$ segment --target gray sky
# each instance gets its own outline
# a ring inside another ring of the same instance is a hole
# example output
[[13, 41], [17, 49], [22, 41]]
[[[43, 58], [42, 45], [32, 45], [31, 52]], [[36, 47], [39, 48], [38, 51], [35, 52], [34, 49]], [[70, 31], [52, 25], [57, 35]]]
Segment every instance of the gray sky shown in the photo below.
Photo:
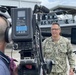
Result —
[[43, 5], [49, 8], [53, 7], [57, 5], [67, 5], [72, 6], [76, 6], [76, 0], [39, 0], [43, 3], [40, 4]]

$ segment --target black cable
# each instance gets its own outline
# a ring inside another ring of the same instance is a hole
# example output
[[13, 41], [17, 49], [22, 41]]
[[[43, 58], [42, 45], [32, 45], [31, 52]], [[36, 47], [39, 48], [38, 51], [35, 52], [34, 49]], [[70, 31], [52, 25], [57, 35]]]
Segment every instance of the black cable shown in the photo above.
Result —
[[45, 63], [44, 62], [44, 61], [42, 49], [42, 40], [41, 35], [41, 31], [37, 23], [36, 24], [37, 28], [39, 31], [39, 40], [40, 50], [41, 62]]

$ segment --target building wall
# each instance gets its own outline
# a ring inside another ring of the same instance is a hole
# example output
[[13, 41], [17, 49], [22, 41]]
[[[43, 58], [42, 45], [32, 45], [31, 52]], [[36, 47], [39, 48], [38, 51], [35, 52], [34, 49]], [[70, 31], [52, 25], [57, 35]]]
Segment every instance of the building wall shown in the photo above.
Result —
[[7, 6], [11, 6], [24, 7], [32, 7], [30, 8], [34, 9], [34, 5], [36, 4], [40, 5], [42, 3], [38, 0], [1, 0], [0, 3], [0, 5]]

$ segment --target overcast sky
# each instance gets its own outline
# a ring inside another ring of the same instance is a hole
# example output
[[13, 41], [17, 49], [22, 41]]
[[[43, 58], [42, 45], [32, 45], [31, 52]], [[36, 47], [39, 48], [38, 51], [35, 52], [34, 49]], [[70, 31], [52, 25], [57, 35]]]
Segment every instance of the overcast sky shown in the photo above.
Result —
[[76, 0], [39, 0], [43, 3], [40, 4], [43, 5], [49, 8], [53, 7], [57, 5], [67, 5], [72, 6], [76, 6]]

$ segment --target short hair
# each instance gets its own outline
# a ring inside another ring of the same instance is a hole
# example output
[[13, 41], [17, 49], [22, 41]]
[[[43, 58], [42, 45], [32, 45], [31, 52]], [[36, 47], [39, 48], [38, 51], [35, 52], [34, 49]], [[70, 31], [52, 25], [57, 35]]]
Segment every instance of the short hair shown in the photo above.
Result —
[[5, 18], [0, 16], [0, 42], [5, 41], [5, 33], [7, 26], [8, 26], [6, 21]]
[[56, 22], [53, 22], [52, 25], [58, 25], [60, 28], [60, 24]]
[[61, 31], [61, 29], [60, 24], [56, 22], [54, 22], [53, 21], [52, 26], [54, 25], [58, 25]]

